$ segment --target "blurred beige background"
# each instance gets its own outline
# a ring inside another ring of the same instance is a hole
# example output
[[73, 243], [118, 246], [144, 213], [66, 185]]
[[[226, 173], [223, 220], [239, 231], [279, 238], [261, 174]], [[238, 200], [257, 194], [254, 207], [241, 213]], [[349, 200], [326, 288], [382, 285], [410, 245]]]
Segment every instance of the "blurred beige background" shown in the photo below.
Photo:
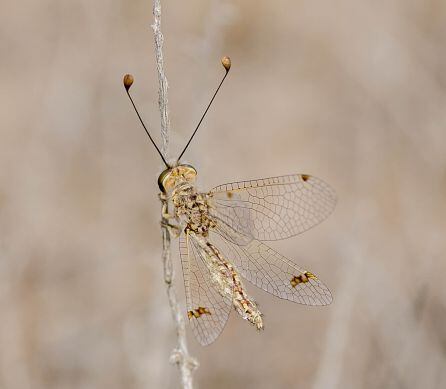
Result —
[[[260, 334], [234, 314], [221, 337], [212, 346], [202, 349], [189, 332], [190, 350], [202, 363], [196, 375], [198, 388], [345, 388], [446, 388], [446, 290], [444, 286], [446, 207], [446, 3], [440, 0], [342, 1], [169, 0], [162, 3], [166, 69], [170, 86], [171, 156], [178, 155], [223, 73], [218, 58], [229, 54], [234, 64], [230, 75], [185, 159], [197, 168], [202, 190], [231, 181], [300, 172], [322, 177], [338, 191], [339, 205], [328, 221], [297, 238], [273, 243], [273, 247], [316, 273], [331, 287], [335, 300], [329, 308], [309, 308], [281, 301], [250, 286], [265, 315], [266, 330]], [[0, 18], [1, 77], [0, 214], [0, 387], [9, 389], [70, 388], [178, 388], [178, 371], [167, 362], [175, 340], [162, 278], [159, 208], [156, 180], [163, 166], [139, 125], [122, 88], [121, 76], [130, 71], [136, 78], [132, 94], [159, 142], [158, 86], [154, 62], [151, 1], [4, 1]], [[184, 295], [176, 241], [174, 245], [177, 291], [184, 308]]]

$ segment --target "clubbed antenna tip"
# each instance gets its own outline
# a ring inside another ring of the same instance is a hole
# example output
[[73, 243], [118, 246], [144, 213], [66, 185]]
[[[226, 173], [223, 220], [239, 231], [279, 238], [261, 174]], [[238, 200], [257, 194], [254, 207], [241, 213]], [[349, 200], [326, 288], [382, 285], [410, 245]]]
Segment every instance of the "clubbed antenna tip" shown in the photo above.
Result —
[[123, 79], [123, 83], [126, 90], [128, 91], [132, 85], [134, 81], [134, 77], [130, 74], [126, 74]]
[[231, 60], [228, 56], [224, 56], [221, 60], [221, 62], [223, 66], [227, 72], [230, 70], [231, 66]]

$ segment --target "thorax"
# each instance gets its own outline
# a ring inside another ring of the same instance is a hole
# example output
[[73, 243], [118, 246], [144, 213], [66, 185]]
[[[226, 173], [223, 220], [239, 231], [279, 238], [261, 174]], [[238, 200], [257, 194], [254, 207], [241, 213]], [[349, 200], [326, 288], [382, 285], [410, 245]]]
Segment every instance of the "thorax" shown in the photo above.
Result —
[[175, 216], [186, 223], [185, 227], [199, 235], [207, 236], [209, 229], [217, 225], [209, 213], [210, 204], [209, 197], [206, 193], [199, 193], [193, 185], [187, 182], [185, 182], [176, 186], [172, 192], [171, 198], [175, 209]]

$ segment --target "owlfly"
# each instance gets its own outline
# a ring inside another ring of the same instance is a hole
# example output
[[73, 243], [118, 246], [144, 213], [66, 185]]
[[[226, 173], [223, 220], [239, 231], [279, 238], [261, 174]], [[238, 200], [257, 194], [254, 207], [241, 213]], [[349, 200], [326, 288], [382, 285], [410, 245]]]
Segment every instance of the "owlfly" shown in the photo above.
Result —
[[[168, 163], [162, 154], [145, 126], [129, 92], [134, 78], [130, 75], [124, 76], [124, 85], [131, 102], [143, 127], [166, 166], [158, 180], [163, 206], [163, 217], [166, 226], [178, 236], [187, 302], [187, 315], [195, 336], [202, 345], [213, 343], [222, 331], [233, 308], [243, 318], [260, 330], [264, 327], [262, 314], [257, 304], [248, 293], [243, 280], [248, 281], [267, 292], [280, 298], [307, 305], [326, 305], [331, 303], [332, 296], [329, 290], [315, 274], [300, 267], [268, 246], [263, 242], [288, 238], [299, 234], [322, 222], [334, 209], [336, 202], [335, 192], [328, 184], [313, 176], [306, 174], [296, 174], [224, 184], [204, 193], [197, 190], [195, 182], [198, 171], [192, 166], [181, 162], [181, 158], [191, 142], [229, 72], [232, 63], [227, 56], [221, 60], [226, 71], [192, 135], [175, 163]], [[173, 213], [168, 213], [168, 206], [173, 203]]]

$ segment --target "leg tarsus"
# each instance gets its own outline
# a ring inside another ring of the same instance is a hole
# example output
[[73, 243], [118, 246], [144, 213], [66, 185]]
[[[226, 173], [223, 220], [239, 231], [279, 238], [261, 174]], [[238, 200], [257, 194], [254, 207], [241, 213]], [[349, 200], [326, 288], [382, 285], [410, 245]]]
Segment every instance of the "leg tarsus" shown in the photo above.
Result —
[[162, 208], [161, 213], [162, 215], [161, 226], [168, 229], [170, 233], [172, 233], [173, 236], [177, 237], [181, 234], [181, 229], [178, 225], [174, 225], [168, 222], [172, 219], [177, 219], [176, 215], [173, 215], [169, 213], [168, 208], [168, 203], [169, 197], [164, 193], [159, 193], [159, 197], [162, 203]]
[[161, 209], [162, 218], [165, 219], [169, 220], [175, 218], [176, 218], [176, 216], [169, 213], [168, 210], [168, 205], [167, 201], [162, 201], [162, 211]]
[[161, 222], [161, 226], [168, 229], [171, 234], [176, 238], [180, 235], [182, 230], [181, 230], [180, 226], [169, 223], [167, 220], [162, 220]]

